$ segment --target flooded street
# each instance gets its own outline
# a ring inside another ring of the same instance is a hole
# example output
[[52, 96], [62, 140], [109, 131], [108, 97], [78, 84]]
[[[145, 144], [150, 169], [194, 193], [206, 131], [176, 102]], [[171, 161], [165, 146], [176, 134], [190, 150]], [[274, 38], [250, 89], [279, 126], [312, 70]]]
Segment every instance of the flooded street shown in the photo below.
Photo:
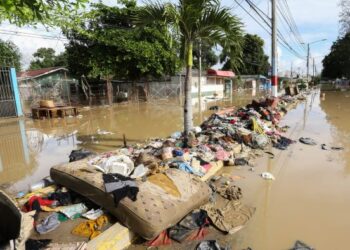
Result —
[[[249, 171], [248, 167], [228, 167], [223, 170], [226, 174], [240, 176], [236, 184], [242, 188], [244, 202], [257, 208], [256, 213], [246, 227], [234, 235], [216, 235], [208, 236], [218, 239], [222, 245], [228, 245], [235, 249], [243, 249], [249, 247], [255, 250], [273, 250], [290, 249], [298, 239], [319, 250], [327, 250], [348, 249], [350, 222], [349, 218], [350, 194], [350, 92], [326, 92], [325, 98], [320, 98], [319, 91], [309, 96], [306, 102], [299, 104], [296, 109], [290, 111], [280, 124], [291, 126], [285, 135], [297, 141], [300, 137], [309, 137], [315, 139], [319, 145], [313, 146], [305, 145], [298, 142], [290, 146], [285, 152], [272, 148], [266, 150], [275, 153], [274, 160], [266, 156], [255, 160], [255, 172]], [[28, 185], [47, 175], [50, 167], [68, 161], [68, 156], [72, 149], [82, 147], [98, 152], [114, 149], [122, 144], [124, 133], [129, 144], [141, 142], [150, 137], [163, 137], [182, 129], [182, 109], [179, 100], [166, 100], [156, 103], [143, 103], [123, 104], [112, 107], [104, 107], [80, 110], [82, 117], [50, 120], [13, 119], [0, 122], [0, 184], [14, 191], [27, 189]], [[211, 102], [200, 108], [205, 111], [199, 112], [198, 104], [194, 105], [195, 123], [199, 124], [213, 112], [208, 109], [212, 106], [241, 106], [250, 102], [253, 97], [250, 90], [245, 93], [235, 94], [233, 100]], [[267, 170], [276, 177], [276, 181], [265, 181], [258, 174]], [[340, 146], [346, 149], [342, 151], [320, 149], [323, 143], [329, 146]], [[103, 134], [106, 131], [114, 134]]]
[[[61, 119], [35, 120], [30, 118], [22, 119], [3, 119], [0, 123], [0, 185], [9, 189], [13, 192], [28, 189], [29, 185], [38, 181], [42, 178], [49, 175], [49, 170], [52, 166], [68, 162], [70, 151], [82, 147], [97, 152], [103, 152], [115, 149], [123, 145], [123, 134], [125, 134], [128, 144], [141, 143], [150, 137], [165, 137], [176, 131], [181, 131], [183, 127], [183, 113], [182, 104], [178, 98], [171, 100], [160, 100], [148, 102], [118, 104], [111, 107], [95, 107], [90, 109], [84, 108], [79, 109], [81, 116]], [[199, 124], [213, 113], [209, 108], [217, 105], [222, 107], [235, 106], [243, 106], [250, 102], [257, 94], [250, 89], [239, 93], [235, 92], [231, 100], [203, 100], [201, 107], [193, 98], [194, 105], [193, 110], [195, 124]], [[261, 91], [257, 96], [265, 94]]]
[[[239, 180], [238, 185], [242, 187], [246, 201], [250, 205], [257, 207], [256, 214], [249, 223], [247, 227], [229, 239], [221, 239], [233, 243], [234, 249], [242, 249], [248, 247], [259, 250], [272, 250], [291, 249], [296, 240], [300, 240], [319, 250], [327, 250], [348, 249], [350, 225], [349, 215], [350, 199], [349, 193], [350, 187], [350, 92], [327, 92], [324, 100], [320, 99], [318, 94], [309, 98], [307, 103], [299, 105], [296, 109], [288, 113], [281, 125], [291, 126], [287, 135], [291, 138], [297, 140], [301, 137], [310, 137], [316, 140], [318, 145], [310, 146], [299, 143], [294, 144], [286, 151], [268, 150], [275, 153], [275, 159], [257, 159], [255, 172], [250, 172], [246, 169], [236, 170], [229, 170], [233, 174], [242, 176], [246, 179]], [[272, 182], [263, 180], [258, 174], [266, 170], [270, 171], [277, 179]], [[327, 151], [320, 149], [322, 143], [332, 146], [343, 146], [345, 151]]]

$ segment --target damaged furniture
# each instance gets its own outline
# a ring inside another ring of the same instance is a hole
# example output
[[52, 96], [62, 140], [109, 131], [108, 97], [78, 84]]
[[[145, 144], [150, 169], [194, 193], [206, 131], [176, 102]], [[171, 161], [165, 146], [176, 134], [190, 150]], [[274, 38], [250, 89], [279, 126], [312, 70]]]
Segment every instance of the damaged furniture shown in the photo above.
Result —
[[152, 176], [152, 182], [149, 180], [145, 181], [139, 180], [135, 180], [139, 189], [136, 200], [133, 201], [127, 197], [123, 198], [116, 206], [112, 194], [106, 193], [102, 173], [88, 165], [86, 160], [82, 160], [51, 168], [51, 177], [56, 183], [64, 186], [86, 197], [95, 203], [103, 207], [118, 219], [118, 221], [143, 238], [149, 240], [155, 237], [164, 230], [174, 225], [194, 209], [199, 207], [207, 203], [211, 192], [209, 186], [198, 178], [193, 175], [177, 169], [167, 169], [164, 174], [171, 180], [172, 184], [164, 183], [161, 177], [159, 182], [154, 181], [158, 173]]

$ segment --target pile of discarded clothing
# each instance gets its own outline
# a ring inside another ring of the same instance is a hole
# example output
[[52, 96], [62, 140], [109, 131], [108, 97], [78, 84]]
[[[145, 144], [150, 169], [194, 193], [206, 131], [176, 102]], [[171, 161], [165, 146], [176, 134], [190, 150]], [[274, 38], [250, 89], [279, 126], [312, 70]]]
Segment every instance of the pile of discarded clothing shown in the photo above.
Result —
[[[146, 245], [155, 246], [204, 238], [210, 224], [221, 232], [232, 234], [243, 228], [255, 212], [255, 208], [241, 204], [242, 191], [234, 182], [223, 177], [211, 179], [220, 165], [233, 166], [251, 165], [250, 158], [258, 151], [272, 144], [276, 149], [285, 150], [294, 141], [282, 135], [289, 127], [278, 127], [279, 120], [300, 100], [299, 96], [286, 96], [279, 98], [266, 98], [254, 101], [245, 107], [237, 109], [232, 108], [216, 112], [200, 126], [195, 128], [186, 135], [177, 131], [165, 139], [153, 138], [142, 145], [134, 145], [99, 155], [78, 151], [71, 155], [69, 164], [52, 168], [50, 174], [55, 183], [68, 188], [55, 188], [39, 194], [32, 193], [21, 198], [24, 211], [36, 210], [35, 229], [40, 234], [45, 234], [57, 229], [62, 222], [82, 217], [89, 219], [72, 229], [72, 233], [91, 239], [99, 235], [109, 221], [100, 207], [104, 207], [124, 225], [148, 241]], [[215, 242], [206, 242], [201, 245], [215, 245]], [[44, 212], [49, 216], [38, 216]]]
[[[97, 237], [102, 231], [106, 229], [109, 224], [109, 215], [107, 216], [104, 210], [93, 203], [84, 197], [72, 191], [60, 186], [54, 185], [50, 185], [50, 186], [38, 188], [26, 194], [22, 193], [19, 194], [16, 200], [18, 205], [23, 213], [33, 215], [34, 221], [32, 227], [34, 227], [36, 233], [40, 235], [46, 235], [59, 229], [60, 225], [68, 221], [73, 221], [81, 218], [77, 223], [72, 223], [71, 234], [81, 237], [81, 243], [78, 242], [76, 247], [85, 241]], [[32, 245], [43, 245], [42, 240], [38, 240], [37, 237], [32, 235], [33, 239], [29, 239], [27, 244]], [[52, 245], [50, 240], [46, 240], [44, 245], [47, 247]]]
[[252, 149], [265, 149], [270, 143], [276, 148], [282, 150], [287, 149], [289, 145], [296, 142], [282, 135], [282, 134], [288, 130], [288, 126], [280, 127], [278, 125], [279, 121], [286, 113], [290, 107], [298, 101], [297, 97], [286, 96], [279, 98], [266, 98], [259, 101], [255, 100], [250, 104], [245, 107], [236, 110], [232, 108], [220, 111], [214, 114], [200, 126], [195, 128], [185, 137], [182, 133], [178, 132], [173, 133], [170, 137], [163, 139], [158, 138], [150, 139], [145, 145], [137, 145], [100, 155], [90, 159], [88, 163], [105, 174], [113, 173], [118, 174], [135, 179], [141, 178], [151, 174], [161, 172], [168, 168], [176, 168], [201, 177], [207, 174], [214, 165], [219, 161], [229, 165], [242, 165], [249, 164], [249, 151]]

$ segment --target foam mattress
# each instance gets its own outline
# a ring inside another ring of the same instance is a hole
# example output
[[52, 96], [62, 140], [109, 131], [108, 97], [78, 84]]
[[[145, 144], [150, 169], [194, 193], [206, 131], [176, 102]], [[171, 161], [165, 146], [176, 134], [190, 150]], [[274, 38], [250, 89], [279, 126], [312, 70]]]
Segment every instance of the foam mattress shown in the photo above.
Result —
[[165, 173], [172, 181], [178, 189], [180, 196], [172, 195], [164, 189], [157, 185], [149, 181], [137, 181], [139, 192], [135, 202], [126, 197], [116, 206], [112, 194], [106, 193], [105, 190], [101, 172], [93, 169], [88, 165], [86, 160], [79, 161], [51, 168], [50, 174], [52, 179], [58, 184], [62, 185], [86, 197], [98, 205], [104, 208], [117, 218], [123, 224], [131, 230], [145, 239], [149, 240], [154, 238], [165, 229], [174, 225], [193, 210], [208, 202], [211, 191], [208, 185], [197, 177], [177, 169], [168, 169]]

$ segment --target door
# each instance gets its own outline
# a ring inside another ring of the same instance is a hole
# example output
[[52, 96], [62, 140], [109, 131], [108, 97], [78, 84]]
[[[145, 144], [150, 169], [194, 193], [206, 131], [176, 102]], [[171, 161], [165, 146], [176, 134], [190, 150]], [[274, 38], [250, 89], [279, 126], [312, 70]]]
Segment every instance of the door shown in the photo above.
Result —
[[16, 110], [16, 105], [14, 93], [13, 88], [11, 82], [11, 75], [10, 68], [8, 67], [0, 67], [0, 117], [13, 117], [17, 115]]

